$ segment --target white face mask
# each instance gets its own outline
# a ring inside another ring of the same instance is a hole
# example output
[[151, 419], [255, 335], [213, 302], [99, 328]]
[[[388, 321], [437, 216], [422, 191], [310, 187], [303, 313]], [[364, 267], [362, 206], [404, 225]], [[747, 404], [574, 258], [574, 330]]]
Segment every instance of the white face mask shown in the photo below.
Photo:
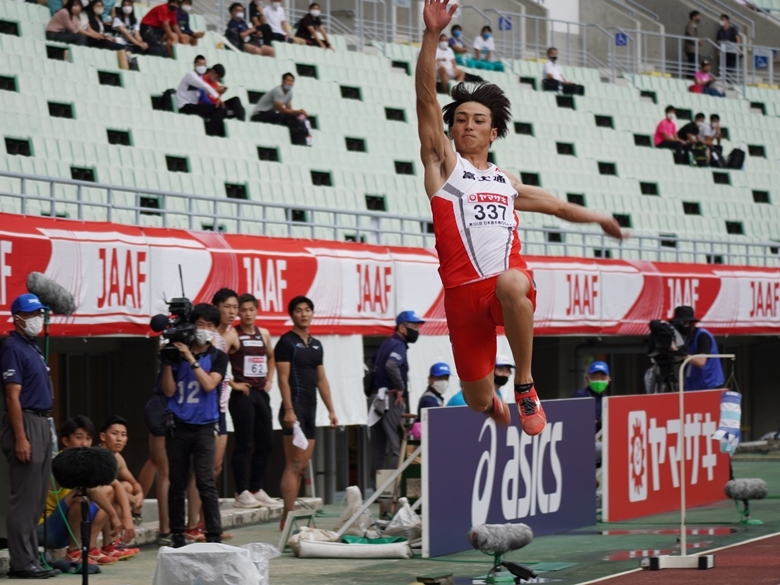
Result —
[[184, 5], [182, 6], [181, 7], [182, 11], [183, 11], [186, 13], [190, 13], [192, 9], [192, 6], [190, 5]]
[[236, 13], [236, 19], [242, 20], [244, 19], [245, 13], [244, 12], [240, 12]]
[[214, 337], [214, 331], [209, 330], [205, 329], [198, 329], [195, 334], [195, 338], [198, 344], [203, 345], [210, 344]]
[[40, 334], [43, 328], [44, 320], [42, 316], [38, 316], [36, 317], [32, 317], [25, 320], [20, 317], [22, 323], [22, 327], [25, 334], [31, 337], [35, 337]]
[[81, 2], [82, 6], [86, 8], [89, 4], [90, 0], [81, 0]]
[[94, 10], [94, 14], [98, 15], [102, 15], [104, 10], [104, 8], [102, 7], [96, 7]]
[[696, 122], [696, 125], [701, 128], [704, 124], [704, 122]]
[[448, 380], [439, 380], [432, 382], [431, 387], [442, 396], [447, 392], [449, 384]]
[[195, 67], [195, 72], [200, 75], [204, 75], [206, 73], [207, 69], [207, 67], [203, 65], [201, 65]]
[[131, 14], [133, 11], [133, 7], [131, 6], [126, 6], [122, 7], [123, 14]]
[[283, 84], [282, 87], [284, 91], [290, 91], [293, 87], [292, 85], [288, 84]]
[[319, 9], [314, 9], [310, 11], [310, 15], [315, 18], [320, 16], [321, 12]]
[[723, 26], [727, 26], [728, 22], [729, 21], [723, 20], [720, 21], [722, 27]]
[[668, 114], [667, 115], [667, 119], [673, 121], [676, 119], [676, 115], [674, 113], [670, 113]]
[[448, 47], [448, 45], [447, 41], [440, 41], [439, 44], [439, 48], [443, 50], [446, 50]]

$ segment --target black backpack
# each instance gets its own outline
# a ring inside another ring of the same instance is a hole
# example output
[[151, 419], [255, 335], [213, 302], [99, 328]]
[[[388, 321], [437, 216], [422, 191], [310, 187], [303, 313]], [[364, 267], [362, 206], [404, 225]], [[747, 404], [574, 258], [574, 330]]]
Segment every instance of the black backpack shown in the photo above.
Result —
[[745, 151], [738, 148], [734, 148], [731, 152], [728, 157], [727, 166], [730, 169], [735, 169], [739, 170], [743, 168], [745, 159]]

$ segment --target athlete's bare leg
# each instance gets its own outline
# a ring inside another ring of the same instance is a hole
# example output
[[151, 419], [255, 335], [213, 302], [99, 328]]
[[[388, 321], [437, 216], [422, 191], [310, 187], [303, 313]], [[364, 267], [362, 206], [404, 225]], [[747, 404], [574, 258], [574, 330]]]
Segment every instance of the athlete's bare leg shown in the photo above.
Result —
[[285, 435], [283, 441], [285, 456], [285, 466], [281, 480], [280, 489], [284, 503], [283, 515], [281, 520], [283, 525], [286, 519], [287, 513], [295, 510], [295, 502], [299, 493], [301, 480], [307, 469], [315, 444], [315, 440], [309, 440], [307, 449], [303, 450], [292, 444], [293, 437]]
[[531, 370], [533, 343], [533, 305], [528, 296], [531, 284], [523, 273], [516, 270], [507, 270], [498, 277], [496, 285], [496, 295], [502, 306], [505, 331], [516, 365], [515, 384], [529, 384], [533, 382]]
[[466, 403], [471, 409], [477, 412], [487, 412], [492, 406], [495, 393], [493, 382], [493, 368], [490, 372], [485, 378], [478, 380], [469, 382], [465, 381], [461, 381], [463, 389], [463, 396]]

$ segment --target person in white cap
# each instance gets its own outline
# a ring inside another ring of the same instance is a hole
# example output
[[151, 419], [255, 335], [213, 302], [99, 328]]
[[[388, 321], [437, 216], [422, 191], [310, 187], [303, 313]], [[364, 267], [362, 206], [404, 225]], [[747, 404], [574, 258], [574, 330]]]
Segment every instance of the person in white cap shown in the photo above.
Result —
[[[503, 397], [505, 401], [509, 402], [501, 390], [508, 382], [512, 375], [512, 369], [514, 369], [515, 365], [510, 357], [504, 354], [497, 355], [494, 371], [494, 388], [497, 394]], [[510, 399], [514, 397], [511, 395]]]

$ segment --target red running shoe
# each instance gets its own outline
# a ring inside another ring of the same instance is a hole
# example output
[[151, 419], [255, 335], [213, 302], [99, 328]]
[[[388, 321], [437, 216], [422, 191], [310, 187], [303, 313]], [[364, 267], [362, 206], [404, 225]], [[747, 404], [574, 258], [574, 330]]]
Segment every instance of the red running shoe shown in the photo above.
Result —
[[[67, 550], [64, 558], [67, 562], [76, 563], [80, 564], [82, 555], [80, 549]], [[98, 562], [90, 556], [88, 559], [88, 564], [97, 566]]]
[[521, 427], [525, 433], [531, 436], [538, 435], [544, 430], [547, 420], [543, 409], [534, 386], [532, 385], [530, 389], [524, 392], [519, 392], [516, 386], [515, 393], [515, 398], [519, 414]]
[[103, 554], [110, 556], [118, 560], [125, 560], [131, 558], [139, 553], [141, 549], [128, 547], [124, 542], [119, 541], [115, 541], [101, 548]]
[[497, 393], [494, 393], [493, 402], [491, 409], [485, 413], [488, 417], [494, 419], [496, 423], [502, 426], [508, 426], [511, 421], [511, 416], [509, 407]]
[[186, 529], [184, 534], [187, 544], [195, 543], [199, 543], [206, 542], [206, 536], [203, 530], [199, 528], [195, 527]]

